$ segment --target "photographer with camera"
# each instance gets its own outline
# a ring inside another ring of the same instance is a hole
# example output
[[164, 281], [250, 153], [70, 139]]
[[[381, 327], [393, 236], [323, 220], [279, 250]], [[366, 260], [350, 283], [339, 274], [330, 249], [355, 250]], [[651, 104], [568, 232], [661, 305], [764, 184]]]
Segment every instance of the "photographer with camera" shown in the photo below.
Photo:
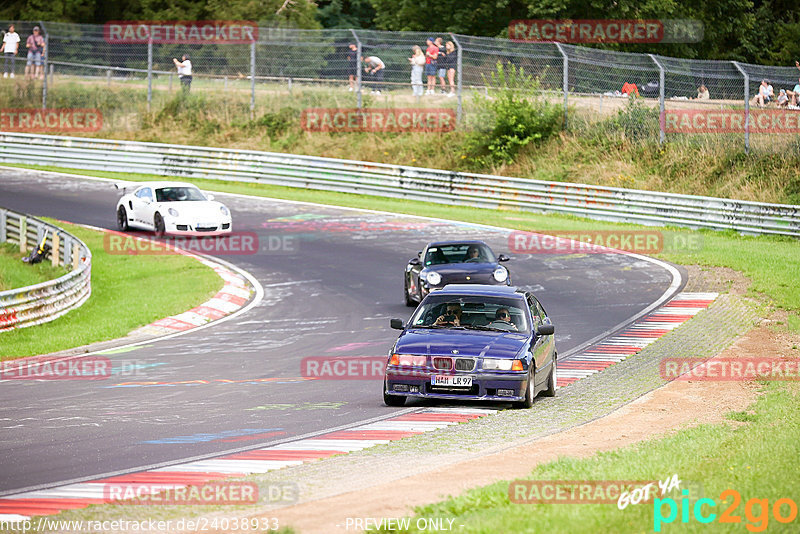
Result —
[[457, 302], [455, 303], [447, 303], [445, 314], [438, 317], [434, 324], [438, 326], [461, 326], [460, 323], [462, 312], [461, 304]]

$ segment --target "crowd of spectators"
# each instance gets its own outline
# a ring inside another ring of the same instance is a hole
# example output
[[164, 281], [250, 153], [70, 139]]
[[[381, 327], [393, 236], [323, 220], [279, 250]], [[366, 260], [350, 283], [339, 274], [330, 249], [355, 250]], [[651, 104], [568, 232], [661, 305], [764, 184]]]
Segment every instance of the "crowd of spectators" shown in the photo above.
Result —
[[[429, 37], [424, 49], [418, 45], [412, 46], [411, 55], [408, 59], [411, 69], [411, 83], [413, 96], [419, 98], [425, 95], [437, 95], [437, 78], [440, 86], [438, 94], [450, 97], [456, 96], [455, 76], [457, 65], [457, 51], [452, 41], [443, 42], [442, 37]], [[348, 79], [348, 91], [357, 91], [357, 82], [359, 71], [363, 63], [364, 69], [362, 80], [370, 89], [371, 94], [380, 94], [384, 87], [385, 62], [376, 55], [358, 57], [358, 46], [350, 42], [346, 51]], [[428, 79], [424, 81], [423, 76]]]

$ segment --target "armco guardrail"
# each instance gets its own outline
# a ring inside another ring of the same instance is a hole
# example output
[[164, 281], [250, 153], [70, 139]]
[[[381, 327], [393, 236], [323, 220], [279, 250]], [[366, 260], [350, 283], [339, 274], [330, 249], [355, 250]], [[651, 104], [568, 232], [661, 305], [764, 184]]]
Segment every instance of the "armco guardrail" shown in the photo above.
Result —
[[265, 183], [276, 185], [411, 199], [444, 204], [563, 213], [600, 220], [662, 226], [666, 225], [723, 230], [728, 229], [751, 234], [775, 234], [800, 237], [800, 206], [772, 204], [597, 186], [445, 171], [403, 166], [264, 152], [109, 140], [12, 133], [0, 133], [0, 162], [49, 165], [74, 168], [143, 173], [174, 177], [219, 179]]
[[82, 305], [91, 295], [91, 252], [82, 241], [62, 229], [35, 218], [0, 207], [0, 243], [7, 242], [18, 244], [21, 252], [29, 251], [40, 245], [42, 239], [46, 237], [46, 244], [51, 246], [51, 256], [44, 261], [50, 261], [55, 265], [72, 266], [71, 271], [62, 277], [32, 286], [0, 292], [0, 331], [30, 326], [50, 321]]

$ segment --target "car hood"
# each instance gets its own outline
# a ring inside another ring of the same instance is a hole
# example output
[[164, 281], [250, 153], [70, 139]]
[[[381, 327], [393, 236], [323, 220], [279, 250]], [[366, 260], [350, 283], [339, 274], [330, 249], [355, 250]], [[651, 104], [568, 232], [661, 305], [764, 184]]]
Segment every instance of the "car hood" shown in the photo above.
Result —
[[172, 208], [177, 210], [180, 217], [187, 217], [191, 218], [196, 217], [215, 218], [224, 216], [220, 210], [221, 203], [214, 201], [187, 201], [179, 202], [163, 202], [159, 203], [160, 207], [165, 210]]
[[467, 281], [465, 276], [470, 276], [470, 282], [475, 283], [479, 283], [494, 282], [492, 274], [499, 264], [495, 263], [458, 263], [456, 264], [449, 264], [433, 265], [425, 267], [426, 272], [434, 271], [441, 275], [443, 284], [463, 282]]
[[459, 356], [508, 358], [514, 358], [527, 347], [528, 335], [514, 332], [471, 331], [457, 330], [436, 330], [412, 328], [403, 333], [397, 341], [394, 351], [403, 354], [454, 356], [452, 350], [457, 350]]

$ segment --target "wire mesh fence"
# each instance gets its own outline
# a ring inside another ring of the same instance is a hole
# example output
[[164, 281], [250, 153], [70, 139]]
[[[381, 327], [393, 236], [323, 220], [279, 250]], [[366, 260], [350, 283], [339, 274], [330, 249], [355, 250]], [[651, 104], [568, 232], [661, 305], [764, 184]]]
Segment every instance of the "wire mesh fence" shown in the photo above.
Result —
[[[208, 96], [214, 108], [233, 121], [252, 121], [282, 106], [346, 108], [452, 108], [462, 125], [470, 115], [475, 94], [490, 95], [498, 64], [515, 66], [536, 80], [535, 90], [554, 103], [565, 105], [566, 126], [614, 119], [628, 121], [624, 126], [644, 140], [662, 142], [712, 134], [740, 147], [770, 150], [797, 141], [798, 131], [752, 127], [762, 105], [771, 111], [797, 115], [800, 96], [793, 97], [800, 73], [796, 67], [770, 67], [723, 61], [693, 60], [612, 51], [555, 43], [538, 43], [444, 33], [392, 32], [369, 30], [300, 30], [280, 28], [259, 28], [252, 42], [114, 42], [101, 25], [29, 22], [14, 22], [22, 41], [14, 63], [4, 62], [5, 73], [15, 73], [17, 81], [0, 85], [0, 105], [4, 108], [98, 108], [103, 114], [102, 130], [131, 129], [167, 107], [184, 91]], [[450, 52], [438, 66], [421, 77], [425, 92], [420, 96], [412, 78], [412, 47], [419, 46], [424, 52], [427, 39], [439, 37]], [[41, 70], [29, 69], [24, 43], [37, 24], [47, 40]], [[744, 122], [717, 132], [710, 126], [708, 114], [721, 112], [739, 114]], [[192, 63], [191, 84], [177, 75], [175, 61], [186, 55]], [[772, 99], [759, 99], [765, 78], [775, 91]], [[367, 73], [360, 57], [384, 67]], [[639, 97], [637, 111], [630, 112], [631, 94]], [[12, 22], [0, 21], [4, 29]]]

